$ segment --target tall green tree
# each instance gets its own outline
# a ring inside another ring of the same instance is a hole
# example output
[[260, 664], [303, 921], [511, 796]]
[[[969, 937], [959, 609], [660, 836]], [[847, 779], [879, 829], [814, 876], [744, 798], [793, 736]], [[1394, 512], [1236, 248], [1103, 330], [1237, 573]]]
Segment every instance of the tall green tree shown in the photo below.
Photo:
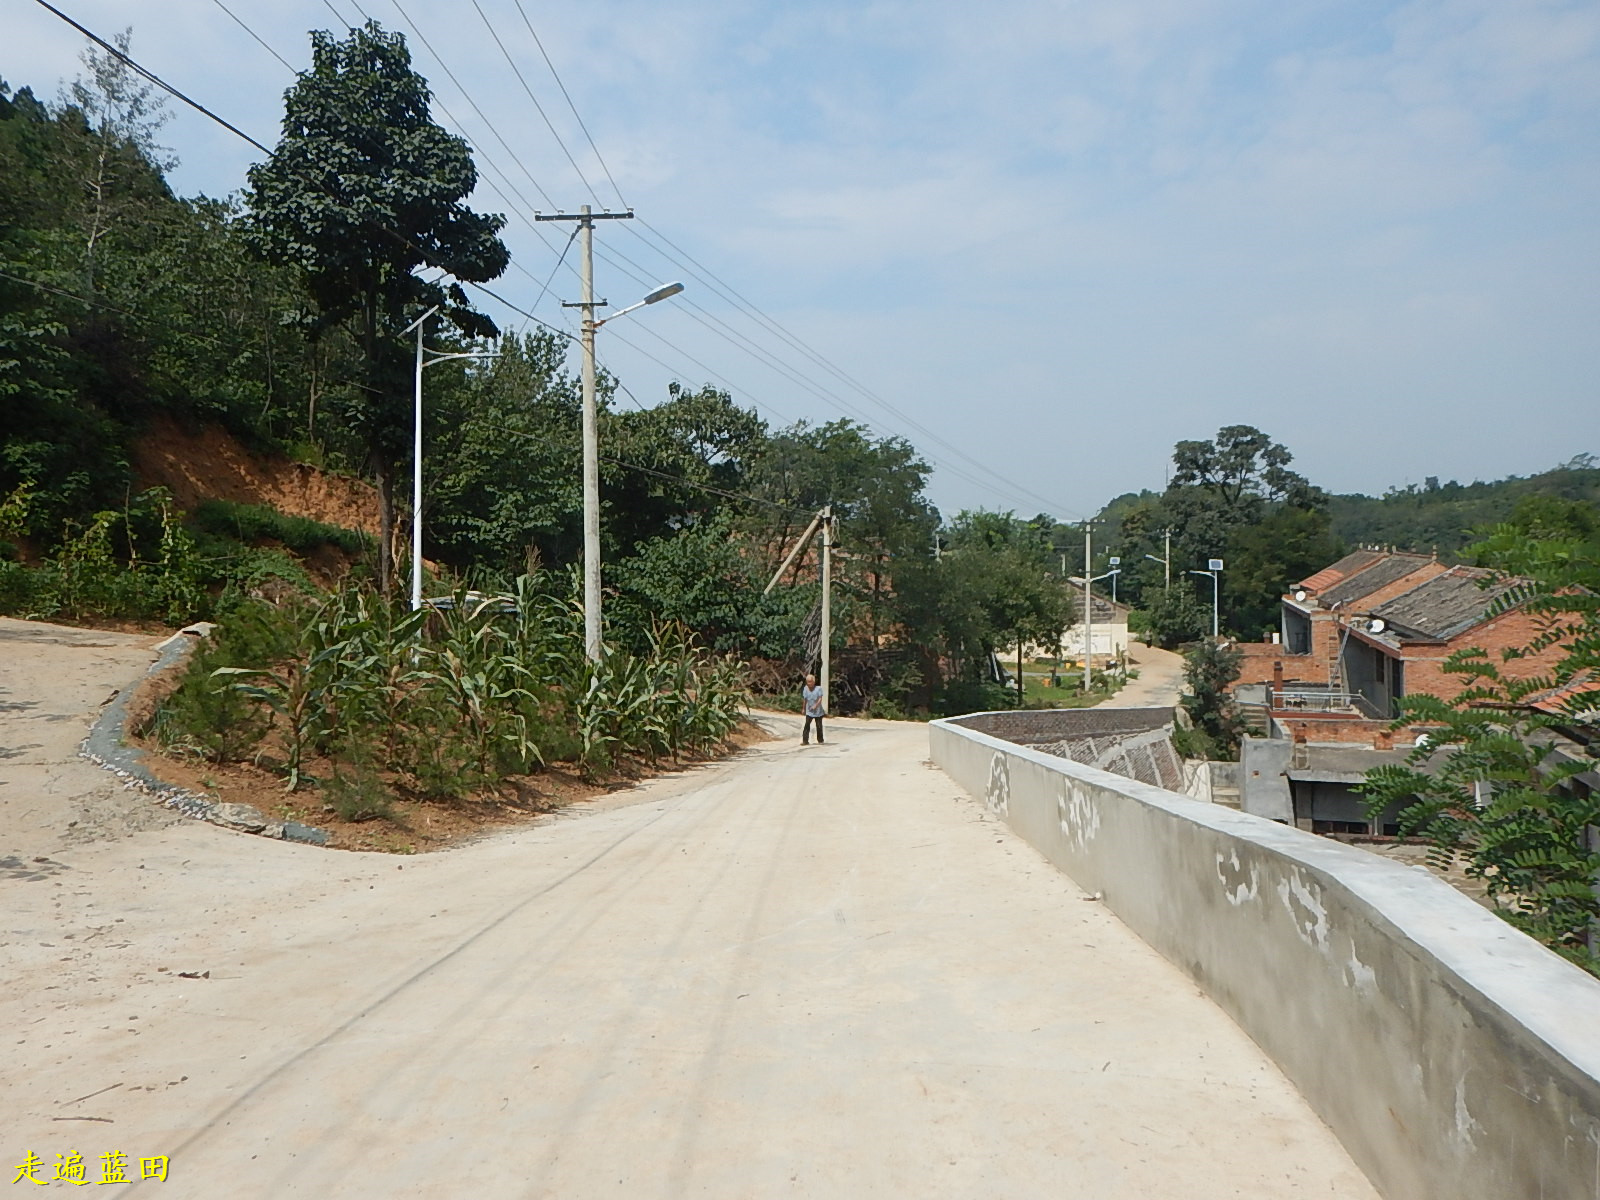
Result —
[[[1276, 623], [1277, 599], [1289, 584], [1338, 557], [1342, 547], [1331, 535], [1326, 494], [1290, 467], [1293, 455], [1254, 426], [1224, 426], [1212, 440], [1181, 441], [1174, 447], [1172, 483], [1157, 501], [1131, 504], [1122, 517], [1124, 562], [1132, 564], [1129, 593], [1148, 608], [1163, 569], [1143, 556], [1165, 554], [1161, 530], [1172, 530], [1172, 587], [1210, 608], [1209, 583], [1187, 573], [1219, 557], [1227, 563], [1221, 577], [1220, 606], [1223, 627], [1234, 633], [1254, 638]], [[1170, 615], [1179, 611], [1173, 597], [1163, 597], [1161, 608]]]
[[505, 218], [475, 213], [464, 202], [478, 179], [467, 143], [432, 121], [428, 83], [413, 70], [404, 38], [370, 21], [341, 39], [326, 31], [312, 32], [312, 64], [287, 92], [282, 136], [270, 159], [249, 169], [246, 197], [254, 222], [255, 246], [266, 259], [298, 269], [315, 304], [306, 326], [312, 337], [348, 322], [363, 356], [363, 379], [340, 415], [364, 445], [381, 503], [380, 576], [386, 587], [391, 583], [396, 471], [407, 458], [408, 356], [399, 331], [433, 305], [462, 334], [475, 338], [495, 336], [494, 322], [471, 306], [462, 285], [423, 274], [439, 268], [458, 281], [483, 282], [498, 277], [510, 261], [498, 235]]

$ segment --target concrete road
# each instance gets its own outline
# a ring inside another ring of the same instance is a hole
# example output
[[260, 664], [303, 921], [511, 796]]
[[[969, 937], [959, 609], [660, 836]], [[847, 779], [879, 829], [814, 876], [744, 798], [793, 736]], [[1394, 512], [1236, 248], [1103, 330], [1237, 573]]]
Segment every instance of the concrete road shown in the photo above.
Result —
[[136, 800], [121, 789], [113, 775], [77, 757], [76, 750], [101, 706], [121, 687], [135, 685], [156, 657], [157, 637], [90, 630], [0, 617], [0, 874], [19, 869], [36, 857], [50, 855], [64, 847], [175, 823], [182, 819], [170, 811]]
[[1139, 676], [1128, 683], [1115, 694], [1095, 707], [1124, 707], [1139, 708], [1176, 706], [1182, 693], [1184, 658], [1176, 653], [1132, 641], [1128, 650], [1129, 663], [1139, 671]]
[[[36, 1154], [44, 1180], [77, 1153], [96, 1184], [106, 1153], [127, 1156], [130, 1194], [170, 1197], [1082, 1197], [1087, 1198], [1374, 1197], [1368, 1185], [1282, 1076], [1193, 985], [926, 764], [926, 730], [913, 724], [836, 721], [823, 748], [771, 742], [730, 763], [651, 783], [622, 804], [424, 858], [347, 854], [266, 841], [191, 823], [61, 851], [36, 873], [0, 881], [1, 1152], [10, 1171]], [[139, 1183], [140, 1159], [168, 1158], [167, 1181]]]

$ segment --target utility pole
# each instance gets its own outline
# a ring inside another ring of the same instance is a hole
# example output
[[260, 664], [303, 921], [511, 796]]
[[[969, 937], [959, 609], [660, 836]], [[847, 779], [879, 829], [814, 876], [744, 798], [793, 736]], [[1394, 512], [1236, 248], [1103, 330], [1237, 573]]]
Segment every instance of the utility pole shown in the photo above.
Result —
[[769, 593], [796, 558], [809, 543], [814, 533], [821, 530], [821, 576], [822, 580], [820, 650], [820, 684], [823, 694], [824, 712], [828, 711], [831, 655], [831, 554], [835, 539], [835, 527], [831, 504], [817, 512], [763, 591], [763, 595]]
[[822, 691], [823, 712], [830, 712], [831, 578], [831, 554], [834, 541], [834, 526], [831, 504], [822, 509], [821, 520], [822, 548], [822, 586], [821, 609], [820, 683]]
[[1169, 528], [1164, 530], [1165, 546], [1164, 571], [1164, 588], [1170, 589], [1171, 538], [1172, 532]]
[[608, 302], [595, 299], [593, 285], [593, 221], [601, 219], [631, 219], [633, 211], [592, 213], [590, 205], [583, 205], [577, 214], [535, 214], [535, 221], [578, 221], [580, 234], [582, 299], [574, 304], [564, 302], [563, 307], [576, 307], [582, 310], [581, 333], [582, 355], [582, 415], [585, 649], [588, 659], [597, 662], [602, 654], [599, 474], [598, 460], [595, 343], [595, 308]]
[[1083, 687], [1086, 694], [1091, 690], [1092, 677], [1092, 522], [1085, 522], [1084, 611], [1084, 644], [1085, 650], [1083, 672]]

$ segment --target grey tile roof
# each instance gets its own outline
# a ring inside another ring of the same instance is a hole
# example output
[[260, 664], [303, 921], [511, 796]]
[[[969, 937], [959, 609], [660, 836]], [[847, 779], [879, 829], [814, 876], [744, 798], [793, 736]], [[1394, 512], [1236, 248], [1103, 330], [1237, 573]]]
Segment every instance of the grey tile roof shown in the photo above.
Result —
[[1399, 580], [1433, 561], [1429, 556], [1395, 552], [1361, 569], [1320, 593], [1317, 598], [1324, 607], [1331, 607], [1337, 603], [1349, 604]]
[[1316, 572], [1300, 582], [1300, 586], [1315, 591], [1322, 587], [1329, 586], [1378, 561], [1383, 555], [1382, 551], [1362, 549], [1346, 555], [1335, 563]]
[[1497, 578], [1492, 571], [1468, 567], [1456, 567], [1373, 609], [1372, 616], [1381, 618], [1400, 634], [1432, 640], [1447, 641], [1483, 622], [1495, 601], [1518, 584], [1518, 580]]

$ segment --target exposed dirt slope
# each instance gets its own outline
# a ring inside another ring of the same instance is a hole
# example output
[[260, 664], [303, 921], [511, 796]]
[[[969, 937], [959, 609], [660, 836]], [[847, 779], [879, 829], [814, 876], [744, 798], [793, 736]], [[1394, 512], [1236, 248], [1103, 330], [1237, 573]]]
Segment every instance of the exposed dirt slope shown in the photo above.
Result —
[[261, 458], [220, 427], [189, 428], [162, 418], [134, 445], [134, 468], [145, 486], [165, 486], [182, 508], [192, 508], [205, 499], [215, 499], [271, 507], [286, 514], [377, 535], [379, 526], [379, 510], [376, 491], [371, 485], [283, 458]]

